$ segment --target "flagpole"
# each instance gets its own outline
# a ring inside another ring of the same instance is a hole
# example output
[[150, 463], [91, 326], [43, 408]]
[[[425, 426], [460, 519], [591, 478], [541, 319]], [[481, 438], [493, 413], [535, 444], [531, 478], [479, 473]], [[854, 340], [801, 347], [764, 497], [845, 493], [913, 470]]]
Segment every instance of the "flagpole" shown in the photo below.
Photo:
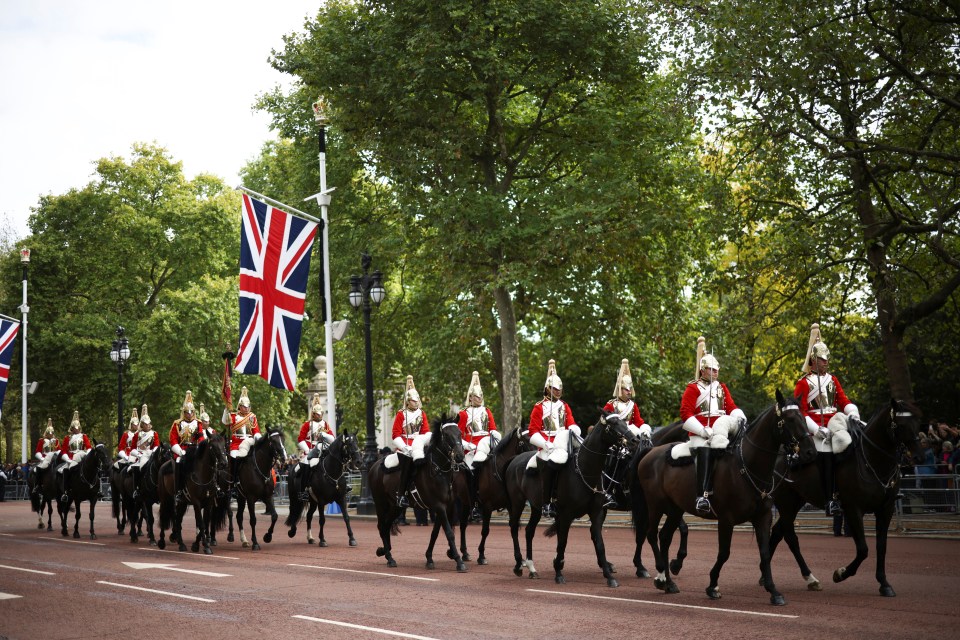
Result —
[[30, 250], [26, 248], [20, 250], [22, 267], [22, 305], [20, 309], [22, 313], [21, 335], [22, 339], [22, 426], [21, 453], [21, 464], [25, 464], [27, 460], [27, 405], [28, 387], [27, 364], [27, 329], [29, 308], [27, 302], [27, 284], [28, 266], [30, 258]]
[[267, 203], [284, 210], [286, 212], [314, 223], [320, 223], [321, 221], [315, 217], [296, 209], [291, 206], [254, 191], [240, 184], [236, 189], [262, 200]]
[[319, 155], [320, 192], [305, 199], [316, 198], [321, 210], [322, 229], [323, 289], [323, 309], [325, 329], [325, 344], [327, 387], [327, 411], [326, 422], [336, 435], [337, 426], [333, 354], [332, 304], [330, 284], [328, 214], [328, 207], [331, 201], [330, 193], [333, 189], [327, 189], [326, 178], [325, 128], [328, 121], [326, 100], [321, 96], [312, 106], [316, 122], [319, 126]]

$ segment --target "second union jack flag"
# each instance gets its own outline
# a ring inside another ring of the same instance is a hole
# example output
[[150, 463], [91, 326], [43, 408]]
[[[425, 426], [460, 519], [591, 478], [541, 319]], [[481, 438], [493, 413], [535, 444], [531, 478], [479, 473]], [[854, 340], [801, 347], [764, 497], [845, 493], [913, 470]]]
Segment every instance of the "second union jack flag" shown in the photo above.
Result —
[[240, 258], [240, 336], [235, 368], [242, 373], [259, 375], [276, 388], [295, 390], [297, 361], [301, 336], [311, 250], [318, 228], [317, 224], [290, 214], [243, 194]]
[[20, 323], [15, 321], [5, 319], [0, 319], [0, 415], [2, 415], [2, 407], [9, 376], [13, 352]]

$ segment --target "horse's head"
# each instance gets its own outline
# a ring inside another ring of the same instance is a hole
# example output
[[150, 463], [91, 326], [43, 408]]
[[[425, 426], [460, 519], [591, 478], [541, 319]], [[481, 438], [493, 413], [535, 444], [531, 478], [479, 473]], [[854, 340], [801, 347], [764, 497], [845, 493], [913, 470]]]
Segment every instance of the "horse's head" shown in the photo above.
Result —
[[172, 459], [173, 455], [170, 443], [161, 443], [151, 456], [151, 459], [156, 461], [155, 463], [157, 467], [161, 466], [168, 460]]
[[109, 468], [111, 463], [110, 459], [105, 446], [103, 443], [96, 443], [92, 450], [93, 457], [97, 466], [100, 470]]
[[202, 449], [205, 445], [218, 464], [225, 467], [227, 462], [225, 438], [219, 432], [215, 432], [201, 442], [197, 447], [197, 456], [200, 457], [203, 453]]
[[362, 455], [356, 435], [352, 431], [343, 430], [339, 437], [342, 443], [341, 459], [348, 470], [353, 471], [359, 471], [362, 463]]
[[433, 450], [445, 458], [449, 458], [452, 465], [460, 465], [464, 460], [464, 452], [462, 442], [462, 436], [457, 422], [448, 422], [446, 416], [440, 416], [442, 417], [434, 421], [431, 428], [432, 436], [431, 441]]
[[607, 446], [611, 446], [617, 444], [624, 446], [633, 441], [638, 439], [630, 430], [625, 420], [614, 412], [609, 413], [603, 412], [597, 424], [594, 426], [593, 431], [600, 430], [602, 442]]
[[286, 461], [287, 456], [283, 442], [284, 433], [281, 429], [274, 427], [270, 427], [265, 438], [269, 447], [273, 459], [278, 459], [281, 461]]
[[795, 397], [785, 398], [781, 391], [777, 388], [775, 410], [779, 419], [777, 432], [780, 443], [787, 451], [787, 456], [796, 456], [801, 464], [806, 464], [812, 462], [816, 459], [816, 447], [806, 425], [806, 420], [800, 408], [800, 399]]
[[889, 427], [894, 443], [909, 450], [914, 464], [923, 464], [923, 450], [920, 443], [919, 434], [922, 428], [922, 415], [919, 408], [905, 401], [891, 399], [891, 406], [889, 412], [881, 412], [881, 415], [889, 416]]

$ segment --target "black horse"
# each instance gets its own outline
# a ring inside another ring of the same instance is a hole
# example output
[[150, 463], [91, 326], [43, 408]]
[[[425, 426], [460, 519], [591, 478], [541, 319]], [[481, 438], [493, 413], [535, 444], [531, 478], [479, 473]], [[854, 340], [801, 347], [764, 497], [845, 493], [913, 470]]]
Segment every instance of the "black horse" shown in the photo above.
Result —
[[[160, 501], [159, 488], [161, 480], [161, 469], [166, 462], [172, 460], [173, 455], [169, 444], [163, 442], [152, 454], [139, 471], [139, 482], [130, 497], [131, 508], [128, 515], [131, 523], [135, 519], [138, 523], [146, 521], [148, 539], [151, 546], [155, 546], [157, 542], [154, 533], [154, 519], [153, 506]], [[142, 532], [138, 526], [136, 532], [131, 524], [131, 543], [136, 543]], [[122, 474], [132, 478], [133, 474], [132, 470], [128, 473]], [[126, 481], [122, 490], [126, 493]]]
[[[128, 521], [129, 502], [133, 491], [132, 480], [126, 472], [127, 464], [118, 467], [116, 461], [110, 468], [109, 474], [111, 491], [112, 514], [117, 524], [117, 535], [124, 535]], [[131, 522], [131, 536], [142, 535], [142, 517], [135, 522]], [[127, 494], [127, 503], [124, 502], [124, 493]], [[126, 492], [123, 484], [127, 485]]]
[[[804, 464], [815, 459], [816, 451], [796, 399], [786, 400], [778, 389], [776, 403], [765, 411], [745, 429], [740, 429], [731, 442], [732, 452], [716, 461], [714, 472], [713, 514], [707, 517], [718, 521], [718, 553], [706, 592], [710, 599], [719, 599], [721, 595], [718, 587], [719, 574], [729, 555], [734, 525], [749, 521], [753, 526], [759, 548], [763, 587], [771, 594], [771, 604], [785, 605], [784, 597], [777, 591], [771, 575], [769, 542], [772, 517], [772, 493], [779, 481], [773, 471], [781, 445]], [[696, 473], [694, 465], [674, 466], [668, 463], [671, 448], [677, 445], [660, 445], [646, 455], [638, 464], [638, 478], [646, 503], [647, 539], [654, 553], [658, 574], [654, 586], [668, 593], [676, 593], [680, 590], [670, 576], [667, 559], [672, 538], [684, 512], [695, 513]], [[664, 512], [667, 518], [658, 536], [658, 525]]]
[[[630, 432], [625, 421], [616, 414], [603, 414], [571, 455], [571, 459], [556, 472], [557, 507], [555, 521], [544, 533], [549, 537], [557, 535], [557, 555], [554, 560], [555, 582], [559, 584], [566, 583], [562, 572], [569, 530], [573, 520], [588, 514], [591, 521], [591, 535], [600, 568], [610, 587], [618, 587], [612, 567], [606, 558], [602, 534], [602, 529], [606, 514], [603, 473], [608, 453], [612, 446], [633, 440], [635, 436]], [[514, 569], [515, 575], [521, 576], [525, 565], [531, 578], [540, 577], [533, 563], [533, 539], [545, 499], [540, 476], [531, 476], [526, 473], [527, 463], [537, 452], [529, 451], [515, 456], [506, 468], [506, 491], [510, 498], [509, 521], [516, 563]], [[519, 541], [519, 523], [527, 502], [531, 503], [531, 515], [525, 529], [526, 539], [526, 559], [522, 557]]]
[[76, 512], [73, 536], [76, 540], [79, 536], [79, 521], [81, 517], [81, 503], [87, 500], [90, 504], [90, 539], [97, 539], [94, 529], [95, 506], [101, 496], [100, 479], [101, 474], [109, 468], [110, 462], [103, 444], [95, 444], [71, 471], [64, 492], [68, 499], [58, 503], [58, 508], [61, 519], [61, 535], [68, 536], [67, 518], [72, 504], [76, 506]]
[[[263, 502], [271, 519], [270, 527], [263, 537], [265, 543], [270, 543], [278, 516], [274, 503], [274, 493], [276, 482], [273, 468], [274, 460], [285, 461], [287, 456], [282, 442], [283, 432], [276, 429], [270, 429], [267, 434], [256, 441], [251, 447], [248, 455], [240, 459], [237, 469], [237, 505], [236, 522], [243, 548], [251, 547], [253, 551], [261, 550], [256, 533], [256, 516], [255, 505], [258, 501]], [[243, 526], [244, 508], [249, 509], [249, 521], [251, 532], [251, 542], [247, 541]]]
[[[190, 550], [198, 552], [202, 544], [204, 554], [211, 554], [210, 543], [210, 533], [224, 527], [229, 500], [224, 494], [220, 481], [221, 473], [227, 466], [224, 439], [220, 434], [214, 434], [189, 448], [182, 461], [178, 462], [171, 460], [161, 465], [158, 486], [160, 529], [158, 544], [159, 549], [165, 549], [165, 531], [172, 527], [170, 539], [179, 543], [179, 551], [187, 551], [182, 534], [182, 520], [188, 506], [193, 506], [197, 532], [197, 536]], [[184, 489], [188, 500], [180, 504], [175, 501], [173, 464], [183, 464]]]
[[[54, 504], [59, 502], [61, 494], [57, 486], [55, 466], [51, 465], [39, 475], [39, 488], [37, 488], [38, 476], [36, 466], [31, 466], [27, 479], [27, 483], [30, 490], [31, 510], [38, 513], [38, 529], [44, 529], [43, 513], [46, 509], [47, 516], [46, 528], [48, 532], [53, 531], [52, 524], [52, 516], [54, 508]], [[56, 511], [59, 513], [59, 503]]]
[[[447, 556], [456, 562], [457, 571], [466, 571], [466, 567], [457, 550], [453, 531], [449, 520], [454, 501], [453, 479], [464, 459], [461, 435], [458, 424], [446, 422], [446, 417], [433, 420], [431, 427], [432, 439], [422, 465], [416, 466], [412, 473], [416, 492], [414, 500], [433, 513], [435, 521], [426, 553], [426, 568], [436, 568], [431, 554], [442, 526], [449, 545]], [[396, 521], [403, 510], [395, 499], [402, 471], [385, 473], [384, 457], [380, 457], [371, 466], [368, 472], [368, 479], [377, 514], [378, 528], [383, 546], [377, 548], [377, 557], [386, 557], [388, 566], [397, 567], [396, 560], [392, 557], [390, 536], [399, 534]], [[401, 455], [402, 465], [413, 463]]]
[[[346, 496], [348, 489], [346, 473], [359, 470], [362, 460], [361, 454], [355, 434], [342, 430], [322, 455], [317, 465], [311, 470], [308, 487], [309, 504], [306, 517], [308, 544], [314, 544], [311, 528], [313, 515], [319, 509], [319, 547], [327, 547], [324, 535], [325, 516], [323, 510], [324, 505], [335, 502], [340, 508], [349, 538], [349, 546], [357, 546], [346, 505]], [[300, 496], [301, 488], [293, 466], [288, 473], [289, 503], [289, 513], [284, 525], [289, 527], [288, 537], [293, 538], [296, 534], [297, 526], [306, 505]], [[299, 464], [309, 464], [305, 460]]]
[[[901, 450], [908, 447], [916, 464], [921, 464], [922, 454], [918, 433], [921, 426], [921, 415], [916, 407], [906, 402], [893, 399], [891, 404], [875, 413], [861, 433], [854, 432], [854, 442], [844, 454], [845, 460], [836, 464], [836, 486], [840, 493], [844, 515], [855, 541], [856, 557], [852, 563], [835, 571], [834, 581], [839, 582], [853, 576], [869, 554], [864, 532], [863, 514], [876, 513], [877, 578], [882, 596], [896, 596], [886, 577], [885, 564], [888, 528], [894, 511], [900, 483], [899, 463]], [[825, 501], [817, 467], [813, 464], [791, 469], [781, 455], [776, 468], [789, 480], [777, 486], [774, 497], [779, 517], [772, 530], [770, 546], [772, 556], [781, 540], [785, 540], [796, 560], [809, 589], [817, 591], [821, 589], [819, 581], [813, 575], [801, 553], [794, 525], [799, 510], [808, 502], [822, 509]]]

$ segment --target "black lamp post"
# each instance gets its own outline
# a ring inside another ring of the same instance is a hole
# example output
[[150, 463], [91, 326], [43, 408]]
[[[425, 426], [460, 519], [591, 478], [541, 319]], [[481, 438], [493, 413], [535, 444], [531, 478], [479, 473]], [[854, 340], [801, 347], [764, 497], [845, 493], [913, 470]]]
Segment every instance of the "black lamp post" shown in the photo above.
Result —
[[375, 511], [368, 479], [368, 470], [378, 456], [374, 420], [374, 397], [370, 323], [371, 309], [371, 301], [378, 306], [385, 297], [385, 290], [382, 283], [382, 273], [378, 270], [368, 274], [372, 258], [365, 252], [362, 256], [363, 276], [351, 275], [349, 298], [350, 304], [355, 308], [362, 308], [364, 321], [366, 408], [366, 442], [364, 452], [363, 468], [361, 474], [361, 493], [357, 511], [359, 515], [373, 515]]
[[124, 409], [123, 405], [122, 378], [123, 369], [125, 362], [129, 359], [130, 351], [127, 338], [124, 335], [124, 327], [118, 326], [116, 332], [117, 338], [113, 342], [110, 354], [111, 360], [117, 363], [118, 371], [118, 421], [117, 442], [119, 442], [124, 430], [123, 419]]

